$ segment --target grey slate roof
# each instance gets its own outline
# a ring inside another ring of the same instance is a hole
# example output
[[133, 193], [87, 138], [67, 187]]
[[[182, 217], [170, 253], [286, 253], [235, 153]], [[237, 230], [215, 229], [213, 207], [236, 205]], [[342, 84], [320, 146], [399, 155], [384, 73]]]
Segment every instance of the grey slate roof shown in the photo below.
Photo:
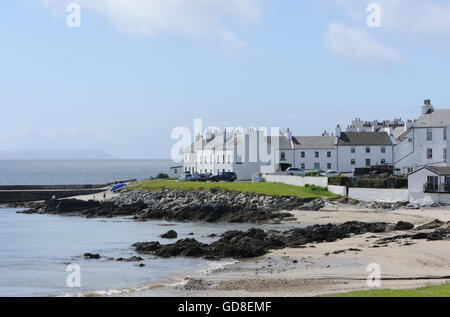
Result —
[[414, 130], [411, 128], [405, 131], [403, 127], [401, 128], [400, 128], [403, 132], [399, 134], [396, 134], [394, 130], [394, 137], [396, 140], [396, 142], [401, 142], [406, 139], [406, 137]]
[[335, 144], [335, 137], [331, 136], [321, 136], [305, 137], [301, 137], [297, 136], [292, 139], [294, 146], [295, 149], [333, 149]]
[[425, 114], [421, 115], [414, 125], [415, 128], [440, 127], [446, 127], [450, 125], [450, 109], [436, 109], [433, 113], [429, 114]]
[[207, 143], [204, 139], [201, 139], [196, 141], [183, 151], [183, 153], [193, 153], [196, 151], [194, 150], [203, 149]]
[[210, 141], [206, 144], [205, 149], [212, 149], [222, 147], [224, 146], [224, 142], [223, 135], [220, 135], [214, 138], [214, 139]]
[[389, 136], [386, 132], [342, 132], [338, 142], [338, 146], [392, 146], [393, 144]]
[[[285, 136], [280, 136], [274, 137], [276, 136], [272, 136], [270, 137], [266, 137], [266, 140], [268, 144], [272, 146], [276, 146], [279, 150], [288, 150], [292, 149], [292, 145], [288, 138]], [[278, 145], [277, 143], [278, 141]]]
[[423, 168], [425, 168], [441, 176], [450, 176], [450, 166], [427, 166]]

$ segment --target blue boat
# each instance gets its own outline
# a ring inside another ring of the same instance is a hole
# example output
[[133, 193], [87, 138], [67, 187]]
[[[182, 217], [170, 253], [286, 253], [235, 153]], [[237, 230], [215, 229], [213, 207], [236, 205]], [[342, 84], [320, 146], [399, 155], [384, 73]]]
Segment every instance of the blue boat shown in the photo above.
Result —
[[120, 189], [122, 189], [122, 188], [127, 186], [126, 184], [120, 183], [122, 184], [117, 184], [113, 186], [112, 187], [110, 190], [112, 192], [116, 191]]

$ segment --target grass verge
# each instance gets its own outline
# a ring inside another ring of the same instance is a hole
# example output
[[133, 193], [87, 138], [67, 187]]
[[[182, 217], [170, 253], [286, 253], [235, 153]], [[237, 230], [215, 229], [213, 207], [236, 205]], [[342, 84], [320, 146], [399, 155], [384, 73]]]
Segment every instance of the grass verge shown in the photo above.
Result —
[[185, 182], [169, 180], [146, 180], [133, 184], [129, 187], [133, 188], [152, 191], [163, 189], [167, 189], [189, 191], [198, 191], [202, 190], [221, 191], [242, 192], [266, 195], [271, 196], [276, 196], [289, 197], [293, 196], [308, 199], [315, 199], [327, 197], [330, 198], [338, 198], [341, 197], [329, 192], [324, 188], [312, 186], [302, 187], [278, 183], [248, 183], [244, 182], [228, 183], [193, 182]]
[[432, 286], [418, 289], [404, 290], [399, 290], [387, 289], [364, 291], [347, 293], [343, 294], [336, 295], [335, 297], [450, 297], [450, 284], [444, 284], [439, 286]]

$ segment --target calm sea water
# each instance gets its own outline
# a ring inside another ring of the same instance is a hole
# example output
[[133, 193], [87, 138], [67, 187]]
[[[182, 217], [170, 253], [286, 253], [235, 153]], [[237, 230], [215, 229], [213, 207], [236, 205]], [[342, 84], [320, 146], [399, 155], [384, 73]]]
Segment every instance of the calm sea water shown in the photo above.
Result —
[[[167, 288], [154, 288], [155, 285], [166, 285], [182, 281], [185, 275], [193, 272], [207, 269], [225, 263], [185, 258], [161, 259], [143, 255], [145, 267], [140, 268], [134, 263], [125, 263], [103, 259], [99, 260], [85, 260], [82, 255], [87, 252], [98, 253], [107, 258], [129, 257], [135, 255], [131, 247], [132, 243], [146, 241], [159, 241], [165, 244], [173, 241], [158, 238], [161, 234], [171, 229], [177, 230], [180, 238], [187, 238], [189, 233], [194, 232], [197, 240], [208, 243], [215, 240], [207, 237], [212, 233], [219, 234], [228, 230], [245, 230], [256, 226], [247, 224], [167, 223], [159, 221], [143, 222], [135, 222], [126, 218], [106, 219], [90, 219], [51, 215], [29, 215], [17, 213], [18, 209], [0, 208], [0, 296], [53, 296], [87, 294], [94, 293], [98, 295], [142, 294], [158, 296], [167, 295]], [[169, 161], [0, 161], [0, 184], [6, 185], [61, 184], [93, 183], [98, 184], [119, 180], [134, 178], [141, 179], [155, 176], [161, 172], [167, 172], [173, 163]], [[81, 268], [81, 288], [68, 288], [66, 281], [69, 274], [66, 270], [69, 263], [79, 264]], [[286, 225], [282, 226], [265, 226], [269, 228], [286, 229]]]
[[[146, 255], [142, 256], [146, 267], [138, 268], [135, 263], [125, 263], [103, 259], [99, 260], [85, 260], [82, 255], [87, 252], [98, 253], [106, 257], [129, 257], [135, 255], [131, 247], [132, 243], [146, 241], [159, 241], [165, 244], [174, 241], [159, 238], [160, 234], [172, 229], [177, 231], [180, 239], [190, 237], [188, 233], [195, 232], [194, 238], [205, 243], [213, 242], [214, 238], [207, 238], [212, 233], [221, 233], [231, 229], [247, 230], [255, 225], [247, 224], [167, 223], [158, 221], [144, 222], [135, 222], [127, 218], [113, 219], [87, 219], [79, 217], [70, 217], [51, 215], [34, 215], [18, 214], [16, 209], [0, 209], [0, 296], [54, 296], [88, 294], [93, 293], [100, 295], [113, 294], [138, 295], [143, 291], [155, 296], [164, 295], [163, 290], [152, 286], [164, 284], [165, 285], [181, 282], [186, 274], [207, 269], [224, 263], [199, 259], [181, 258], [161, 259]], [[69, 288], [65, 282], [70, 273], [66, 272], [68, 262], [79, 264], [81, 268], [81, 288]], [[269, 228], [286, 229], [286, 224], [277, 226], [265, 226]]]
[[122, 180], [133, 179], [143, 179], [153, 177], [160, 173], [169, 173], [170, 167], [177, 164], [170, 161], [140, 160], [99, 160], [95, 161], [85, 160], [74, 161], [60, 160], [0, 160], [0, 185], [47, 185], [70, 184], [100, 184]]

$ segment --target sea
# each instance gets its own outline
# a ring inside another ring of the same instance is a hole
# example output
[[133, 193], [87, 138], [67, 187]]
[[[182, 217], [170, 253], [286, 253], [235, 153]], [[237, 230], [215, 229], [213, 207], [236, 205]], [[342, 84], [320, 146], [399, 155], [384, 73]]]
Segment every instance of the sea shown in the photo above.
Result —
[[64, 160], [0, 160], [0, 185], [42, 185], [103, 184], [123, 180], [136, 179], [140, 180], [155, 177], [160, 173], [164, 173], [169, 174], [171, 166], [179, 165], [169, 160]]
[[[170, 296], [174, 286], [185, 282], [185, 277], [233, 263], [232, 260], [217, 261], [189, 258], [179, 258], [163, 259], [148, 255], [139, 255], [134, 252], [132, 244], [137, 242], [158, 241], [163, 244], [173, 243], [173, 240], [161, 239], [160, 235], [172, 229], [178, 232], [178, 238], [194, 238], [207, 244], [216, 240], [208, 235], [222, 233], [228, 230], [247, 230], [253, 227], [276, 229], [286, 229], [287, 224], [258, 226], [249, 224], [175, 223], [160, 221], [136, 222], [128, 217], [108, 219], [89, 219], [78, 217], [51, 215], [31, 215], [20, 213], [21, 209], [0, 207], [0, 296], [142, 296]], [[132, 178], [142, 179], [154, 176], [161, 172], [167, 172], [172, 163], [167, 161], [0, 161], [0, 185], [63, 184], [80, 184], [89, 183], [98, 184]], [[120, 262], [112, 259], [128, 258], [134, 255], [141, 256], [144, 260], [140, 262]], [[98, 253], [103, 257], [98, 260], [88, 260], [83, 257], [83, 253]], [[138, 263], [146, 265], [139, 268]]]

